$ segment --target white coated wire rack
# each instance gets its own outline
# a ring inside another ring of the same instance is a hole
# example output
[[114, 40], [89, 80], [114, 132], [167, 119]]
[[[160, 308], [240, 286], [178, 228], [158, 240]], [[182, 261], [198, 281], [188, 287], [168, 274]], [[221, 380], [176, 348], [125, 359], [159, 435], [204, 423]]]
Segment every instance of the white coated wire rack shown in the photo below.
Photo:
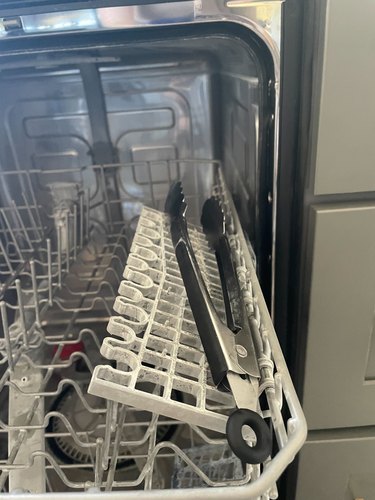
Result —
[[[138, 243], [133, 237], [142, 207], [146, 205], [158, 210], [162, 209], [170, 181], [183, 177], [192, 218], [198, 220], [202, 203], [215, 188], [225, 200], [227, 194], [217, 161], [171, 160], [117, 165], [92, 166], [80, 169], [26, 170], [0, 173], [2, 207], [0, 211], [0, 310], [1, 314], [0, 365], [0, 484], [1, 492], [24, 493], [69, 492], [72, 498], [99, 490], [102, 497], [124, 495], [128, 498], [164, 498], [166, 487], [171, 498], [176, 495], [210, 498], [211, 490], [216, 491], [214, 497], [235, 495], [239, 498], [274, 498], [277, 491], [271, 487], [303, 443], [306, 426], [257, 281], [253, 264], [234, 212], [233, 223], [238, 237], [231, 242], [241, 247], [237, 257], [244, 268], [245, 281], [249, 287], [249, 313], [258, 326], [268, 360], [262, 368], [269, 415], [273, 416], [272, 404], [279, 408], [287, 403], [291, 417], [285, 425], [281, 418], [274, 422], [280, 450], [262, 473], [259, 467], [240, 469], [220, 459], [220, 467], [207, 467], [222, 452], [226, 442], [222, 434], [88, 394], [87, 390], [94, 366], [105, 363], [99, 350], [106, 333], [106, 326], [113, 314], [112, 306], [119, 287], [126, 298], [128, 292], [122, 276], [131, 244], [133, 250]], [[147, 262], [147, 248], [132, 256], [133, 263]], [[170, 392], [171, 399], [180, 403], [183, 391], [175, 387]], [[145, 379], [140, 386], [142, 392], [150, 394], [154, 388]], [[195, 461], [197, 448], [202, 458]], [[190, 483], [186, 478], [190, 475], [196, 479]], [[204, 485], [217, 487], [200, 489]]]

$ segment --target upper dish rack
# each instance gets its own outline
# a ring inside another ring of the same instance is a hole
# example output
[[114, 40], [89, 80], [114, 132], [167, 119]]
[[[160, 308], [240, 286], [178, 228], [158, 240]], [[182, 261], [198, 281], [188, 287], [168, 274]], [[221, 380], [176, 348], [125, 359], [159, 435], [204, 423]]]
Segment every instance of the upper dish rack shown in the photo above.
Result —
[[[277, 492], [268, 486], [277, 479], [303, 443], [306, 431], [306, 425], [258, 283], [250, 253], [234, 210], [233, 218], [242, 252], [242, 263], [250, 289], [248, 310], [259, 326], [267, 356], [275, 363], [275, 372], [268, 375], [275, 383], [275, 404], [278, 410], [287, 403], [291, 417], [286, 427], [280, 416], [274, 422], [280, 451], [267, 465], [264, 473], [250, 467], [243, 471], [228, 453], [224, 439], [198, 428], [119, 405], [111, 401], [105, 402], [86, 393], [94, 366], [103, 362], [99, 350], [122, 276], [140, 212], [144, 205], [161, 211], [170, 182], [182, 177], [189, 204], [189, 217], [198, 222], [202, 202], [217, 188], [231, 203], [217, 162], [208, 160], [171, 160], [117, 165], [92, 166], [80, 169], [66, 169], [1, 172], [0, 178], [2, 185], [10, 195], [0, 212], [0, 233], [1, 315], [4, 338], [0, 340], [1, 362], [0, 396], [3, 409], [0, 413], [0, 436], [3, 450], [9, 442], [8, 452], [0, 457], [0, 484], [2, 491], [42, 493], [46, 491], [152, 489], [157, 496], [157, 488], [211, 485], [227, 485], [225, 489], [205, 490], [205, 498], [234, 495], [238, 498], [254, 498], [268, 492], [263, 498], [276, 498]], [[196, 496], [196, 492], [186, 489], [178, 495]], [[84, 426], [78, 417], [83, 407], [86, 414]], [[128, 498], [142, 493], [128, 491]]]

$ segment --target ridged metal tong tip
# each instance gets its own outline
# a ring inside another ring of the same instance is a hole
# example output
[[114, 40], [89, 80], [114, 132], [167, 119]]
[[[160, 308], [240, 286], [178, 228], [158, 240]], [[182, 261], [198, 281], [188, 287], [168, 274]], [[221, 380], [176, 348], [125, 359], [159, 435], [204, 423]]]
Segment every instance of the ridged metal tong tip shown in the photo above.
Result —
[[185, 215], [187, 204], [185, 200], [185, 196], [183, 190], [181, 181], [176, 181], [171, 184], [165, 203], [165, 212], [169, 214], [170, 216], [174, 218]]
[[214, 246], [218, 239], [225, 234], [225, 218], [220, 201], [215, 197], [211, 197], [205, 201], [202, 209], [201, 222], [203, 230], [210, 244]]

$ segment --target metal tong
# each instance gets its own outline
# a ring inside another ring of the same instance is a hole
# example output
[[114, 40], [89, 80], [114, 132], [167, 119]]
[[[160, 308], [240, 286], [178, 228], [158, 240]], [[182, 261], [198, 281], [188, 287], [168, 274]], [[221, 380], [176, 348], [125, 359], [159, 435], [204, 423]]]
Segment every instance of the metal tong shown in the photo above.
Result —
[[[259, 369], [247, 316], [246, 307], [243, 301], [237, 276], [232, 259], [229, 243], [225, 233], [225, 218], [218, 201], [213, 198], [207, 200], [203, 209], [202, 218], [203, 227], [209, 241], [215, 251], [222, 285], [228, 326], [225, 325], [217, 313], [202, 276], [190, 241], [185, 214], [187, 208], [181, 182], [176, 182], [171, 185], [165, 204], [165, 211], [169, 214], [171, 222], [171, 234], [176, 256], [191, 308], [208, 362], [214, 383], [219, 389], [232, 392], [237, 408], [228, 418], [226, 429], [227, 439], [232, 450], [243, 462], [254, 464], [262, 463], [271, 454], [272, 442], [270, 430], [263, 418], [257, 413], [259, 378]], [[242, 433], [242, 428], [246, 425], [252, 429], [256, 437], [256, 444], [250, 447]]]

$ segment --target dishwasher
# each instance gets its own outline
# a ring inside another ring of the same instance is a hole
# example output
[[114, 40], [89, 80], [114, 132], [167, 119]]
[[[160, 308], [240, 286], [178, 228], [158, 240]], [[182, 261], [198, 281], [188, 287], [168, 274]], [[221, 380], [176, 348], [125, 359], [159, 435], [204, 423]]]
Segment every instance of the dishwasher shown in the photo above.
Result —
[[[0, 9], [0, 330], [0, 491], [17, 499], [116, 497], [127, 499], [200, 498], [278, 499], [277, 481], [306, 438], [306, 424], [271, 319], [274, 302], [275, 238], [279, 122], [281, 1], [205, 0], [174, 2], [4, 2]], [[231, 253], [247, 318], [258, 341], [256, 409], [269, 427], [273, 450], [257, 464], [245, 464], [230, 448], [225, 433], [225, 423], [234, 407], [231, 392], [218, 391], [212, 380], [170, 238], [170, 226], [165, 203], [171, 186], [179, 179], [183, 186], [188, 229], [203, 279], [225, 321], [223, 297], [219, 288], [217, 263], [200, 224], [203, 203], [213, 195], [225, 209]]]

